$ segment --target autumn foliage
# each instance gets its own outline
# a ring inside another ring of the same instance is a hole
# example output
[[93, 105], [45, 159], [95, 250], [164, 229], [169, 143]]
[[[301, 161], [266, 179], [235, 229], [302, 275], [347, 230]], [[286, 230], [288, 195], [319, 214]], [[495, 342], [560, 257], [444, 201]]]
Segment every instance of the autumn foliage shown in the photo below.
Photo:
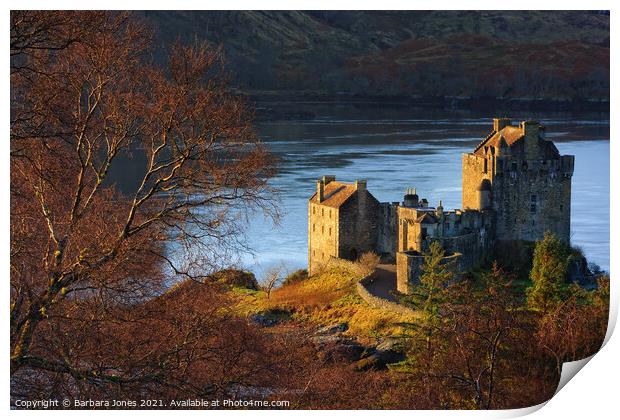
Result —
[[[274, 209], [267, 180], [273, 171], [272, 158], [256, 138], [251, 123], [251, 113], [243, 100], [229, 93], [221, 50], [205, 44], [171, 46], [167, 68], [160, 68], [150, 63], [150, 31], [128, 12], [12, 12], [11, 17], [11, 376], [17, 393], [79, 393], [82, 386], [171, 386], [182, 390], [188, 385], [187, 367], [193, 362], [192, 375], [214, 354], [233, 355], [234, 343], [243, 341], [244, 328], [230, 327], [237, 337], [225, 334], [229, 327], [215, 311], [223, 305], [219, 299], [206, 299], [198, 309], [186, 299], [174, 304], [159, 305], [174, 276], [198, 281], [215, 268], [235, 244], [243, 211], [253, 208]], [[117, 189], [110, 176], [133, 166], [137, 175], [135, 185], [124, 191]], [[210, 374], [210, 381], [191, 380], [191, 389], [217, 385], [217, 374]], [[172, 259], [169, 245], [174, 243], [177, 257]], [[191, 260], [182, 252], [191, 248]], [[230, 368], [230, 378], [238, 375]]]

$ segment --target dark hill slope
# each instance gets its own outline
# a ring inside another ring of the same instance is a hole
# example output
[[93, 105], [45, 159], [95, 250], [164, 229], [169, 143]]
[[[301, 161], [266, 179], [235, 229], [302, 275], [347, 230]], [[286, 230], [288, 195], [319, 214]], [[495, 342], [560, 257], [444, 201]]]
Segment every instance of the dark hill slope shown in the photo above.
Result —
[[609, 100], [609, 14], [604, 12], [565, 11], [485, 12], [453, 11], [311, 11], [221, 11], [181, 12], [153, 11], [140, 13], [154, 24], [158, 43], [164, 44], [179, 38], [186, 40], [206, 39], [224, 46], [230, 68], [240, 88], [247, 91], [303, 92], [324, 94], [391, 95], [407, 96], [519, 98], [557, 100]]

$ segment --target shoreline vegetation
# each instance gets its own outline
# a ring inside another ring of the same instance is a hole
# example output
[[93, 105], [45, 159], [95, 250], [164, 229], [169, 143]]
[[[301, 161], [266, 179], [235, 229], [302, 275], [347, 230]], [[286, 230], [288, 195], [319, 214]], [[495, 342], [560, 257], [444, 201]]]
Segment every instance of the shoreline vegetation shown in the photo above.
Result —
[[286, 103], [293, 105], [313, 104], [336, 105], [356, 105], [390, 107], [420, 107], [439, 110], [497, 111], [592, 112], [601, 113], [610, 113], [610, 103], [608, 99], [567, 99], [499, 97], [438, 96], [408, 95], [386, 95], [334, 94], [325, 92], [303, 91], [249, 91], [235, 90], [235, 94], [249, 98], [256, 106], [258, 121], [276, 119], [314, 119], [313, 113], [294, 113], [287, 115], [273, 110], [269, 107], [274, 104]]

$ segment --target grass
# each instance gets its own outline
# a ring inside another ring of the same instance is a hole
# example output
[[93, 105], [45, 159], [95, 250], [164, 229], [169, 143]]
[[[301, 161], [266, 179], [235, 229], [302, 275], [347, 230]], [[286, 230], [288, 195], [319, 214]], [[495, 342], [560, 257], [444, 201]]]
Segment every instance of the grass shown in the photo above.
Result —
[[415, 317], [402, 315], [392, 311], [371, 307], [357, 295], [356, 284], [364, 275], [363, 268], [354, 263], [339, 261], [329, 265], [322, 273], [294, 283], [285, 285], [273, 291], [269, 299], [266, 293], [236, 288], [232, 290], [238, 301], [236, 309], [239, 313], [246, 315], [268, 311], [289, 311], [294, 319], [320, 325], [327, 325], [344, 322], [350, 325], [347, 333], [362, 338], [371, 338], [379, 336], [398, 336], [404, 332], [403, 324], [415, 321]]

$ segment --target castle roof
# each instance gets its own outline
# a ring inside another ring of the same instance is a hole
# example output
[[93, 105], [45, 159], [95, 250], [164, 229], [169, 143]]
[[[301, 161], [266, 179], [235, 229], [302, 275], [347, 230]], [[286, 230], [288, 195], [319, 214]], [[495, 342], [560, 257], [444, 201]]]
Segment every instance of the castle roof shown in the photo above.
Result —
[[498, 131], [494, 131], [482, 142], [475, 148], [474, 153], [482, 155], [485, 146], [492, 146], [498, 149], [502, 139], [504, 139], [506, 145], [511, 146], [519, 140], [524, 137], [524, 133], [519, 127], [513, 126], [507, 126]]
[[324, 194], [324, 199], [319, 203], [315, 192], [310, 199], [311, 202], [323, 205], [330, 207], [338, 208], [347, 202], [357, 190], [354, 184], [349, 184], [333, 181], [325, 185]]
[[416, 221], [416, 222], [420, 223], [429, 224], [433, 224], [437, 222], [437, 218], [433, 214], [429, 212], [425, 212], [425, 213], [418, 217]]
[[[518, 126], [506, 125], [498, 131], [492, 131], [474, 150], [474, 154], [479, 155], [484, 155], [484, 147], [494, 147], [497, 151], [500, 147], [500, 144], [503, 144], [511, 149], [515, 148], [518, 149], [523, 146], [518, 147], [525, 135], [523, 128]], [[540, 147], [544, 158], [555, 158], [559, 157], [559, 152], [555, 146], [551, 141], [547, 141], [539, 137]]]

